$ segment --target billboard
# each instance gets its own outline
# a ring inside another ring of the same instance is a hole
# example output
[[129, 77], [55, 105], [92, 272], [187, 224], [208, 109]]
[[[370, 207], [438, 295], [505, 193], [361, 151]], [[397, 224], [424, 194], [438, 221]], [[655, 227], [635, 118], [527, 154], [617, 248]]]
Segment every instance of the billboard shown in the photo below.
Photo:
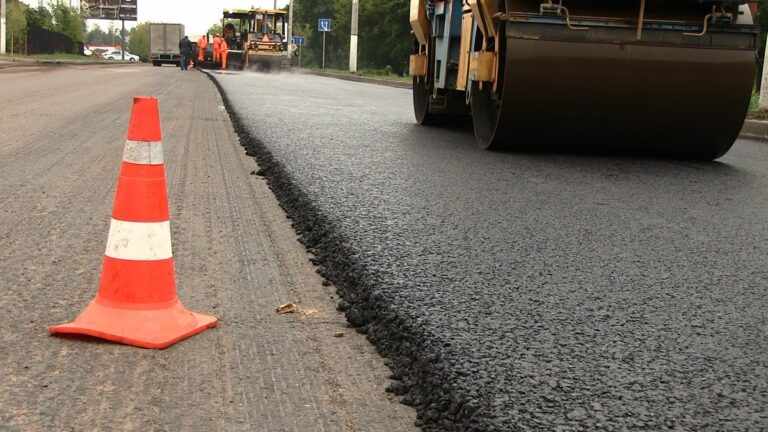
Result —
[[87, 19], [127, 20], [130, 21], [137, 21], [137, 0], [81, 0], [81, 8]]

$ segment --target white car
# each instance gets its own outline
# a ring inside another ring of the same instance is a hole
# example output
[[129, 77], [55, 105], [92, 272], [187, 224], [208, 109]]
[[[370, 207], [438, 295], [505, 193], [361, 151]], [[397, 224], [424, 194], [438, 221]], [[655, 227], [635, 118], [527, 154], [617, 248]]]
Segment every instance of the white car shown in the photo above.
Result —
[[[107, 51], [102, 54], [102, 57], [107, 60], [122, 60], [122, 52], [119, 50], [110, 50], [112, 51]], [[140, 60], [139, 56], [132, 54], [128, 52], [124, 52], [125, 60], [131, 62], [137, 62]]]

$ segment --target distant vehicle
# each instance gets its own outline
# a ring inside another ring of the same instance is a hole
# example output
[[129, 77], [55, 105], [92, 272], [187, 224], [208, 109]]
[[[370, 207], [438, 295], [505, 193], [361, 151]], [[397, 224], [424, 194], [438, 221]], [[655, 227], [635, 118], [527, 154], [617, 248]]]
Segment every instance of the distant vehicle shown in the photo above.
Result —
[[179, 42], [184, 35], [184, 27], [182, 24], [162, 23], [151, 23], [149, 30], [150, 34], [149, 43], [149, 58], [154, 66], [160, 66], [163, 64], [178, 64], [180, 59]]
[[83, 50], [83, 55], [86, 56], [92, 56], [93, 54], [93, 52], [89, 49], [84, 47]]
[[[106, 51], [106, 52], [102, 54], [102, 57], [107, 60], [123, 60], [122, 52], [119, 50]], [[132, 54], [128, 52], [125, 52], [125, 60], [131, 62], [137, 62], [140, 60], [139, 56]]]

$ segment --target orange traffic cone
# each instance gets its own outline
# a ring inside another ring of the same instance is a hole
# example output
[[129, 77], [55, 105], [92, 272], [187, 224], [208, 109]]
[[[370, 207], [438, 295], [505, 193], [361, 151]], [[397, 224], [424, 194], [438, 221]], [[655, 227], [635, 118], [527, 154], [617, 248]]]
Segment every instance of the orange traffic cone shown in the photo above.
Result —
[[49, 327], [50, 334], [63, 333], [88, 335], [139, 347], [161, 349], [217, 325], [216, 317], [191, 312], [184, 308], [176, 295], [174, 264], [172, 254], [166, 185], [157, 98], [137, 96], [134, 100], [117, 188], [98, 294], [95, 298], [73, 322]]

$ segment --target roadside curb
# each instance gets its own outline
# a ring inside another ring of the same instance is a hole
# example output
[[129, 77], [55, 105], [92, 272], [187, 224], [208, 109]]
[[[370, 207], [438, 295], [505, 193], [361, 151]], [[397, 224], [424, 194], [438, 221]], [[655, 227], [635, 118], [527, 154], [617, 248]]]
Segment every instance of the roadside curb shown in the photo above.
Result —
[[326, 77], [350, 81], [374, 84], [398, 88], [411, 89], [413, 85], [409, 82], [404, 82], [391, 80], [370, 78], [354, 75], [350, 75], [327, 72], [325, 72], [302, 69], [300, 73]]
[[29, 59], [23, 58], [11, 57], [9, 58], [0, 58], [0, 69], [15, 67], [36, 66], [52, 66], [75, 65], [102, 65], [106, 66], [123, 65], [132, 65], [141, 64], [136, 62], [112, 61], [99, 61], [87, 60], [83, 61], [71, 60], [41, 59]]
[[747, 138], [761, 140], [768, 140], [768, 121], [756, 120], [745, 120], [745, 121], [739, 136], [741, 138]]

